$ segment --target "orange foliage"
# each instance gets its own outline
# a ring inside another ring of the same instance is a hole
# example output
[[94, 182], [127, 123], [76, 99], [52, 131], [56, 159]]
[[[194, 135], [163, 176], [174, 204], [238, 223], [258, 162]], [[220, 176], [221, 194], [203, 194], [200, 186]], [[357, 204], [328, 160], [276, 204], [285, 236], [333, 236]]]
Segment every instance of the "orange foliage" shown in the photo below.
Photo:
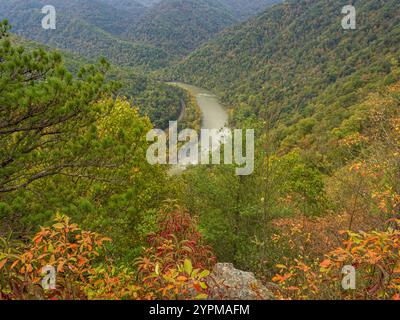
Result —
[[[188, 299], [193, 298], [194, 293], [198, 299], [207, 297], [206, 291], [207, 286], [204, 280], [209, 274], [208, 270], [215, 263], [216, 259], [212, 253], [211, 248], [203, 243], [202, 236], [196, 229], [196, 221], [188, 212], [181, 208], [176, 207], [162, 211], [159, 220], [159, 230], [155, 233], [150, 235], [148, 239], [149, 246], [145, 251], [142, 258], [137, 260], [138, 269], [140, 273], [142, 281], [150, 291], [149, 298], [157, 298], [160, 292], [163, 296], [172, 299]], [[158, 277], [159, 274], [164, 274], [164, 277]]]
[[[348, 227], [349, 219], [348, 214], [331, 214], [321, 217], [314, 217], [298, 216], [291, 218], [286, 218], [276, 219], [271, 223], [279, 230], [279, 234], [274, 234], [272, 240], [276, 246], [284, 246], [292, 251], [301, 252], [302, 256], [307, 256], [311, 255], [315, 257], [322, 257], [324, 253], [337, 247], [341, 242], [338, 232]], [[371, 230], [381, 221], [380, 217], [369, 216], [369, 217], [364, 216], [362, 219], [355, 219], [354, 228], [358, 230]]]
[[[175, 212], [171, 219], [178, 219], [176, 223], [187, 222], [182, 225], [181, 232], [177, 232], [178, 237], [171, 234], [164, 238], [159, 238], [154, 235], [149, 236], [151, 248], [145, 250], [143, 258], [137, 260], [138, 270], [132, 270], [123, 266], [115, 266], [106, 254], [105, 243], [112, 241], [92, 232], [82, 230], [75, 224], [70, 223], [69, 217], [57, 215], [55, 222], [51, 227], [42, 228], [33, 238], [27, 247], [21, 246], [16, 250], [6, 250], [0, 251], [0, 299], [127, 299], [202, 299], [207, 298], [207, 286], [204, 280], [210, 272], [201, 268], [195, 268], [190, 260], [193, 255], [196, 265], [200, 265], [200, 257], [209, 257], [203, 262], [212, 261], [212, 255], [208, 247], [201, 245], [201, 236], [192, 229], [194, 223], [185, 211], [180, 218], [179, 212]], [[41, 283], [43, 276], [42, 271], [45, 266], [55, 267], [56, 273], [56, 288], [46, 290], [42, 288]], [[179, 236], [190, 236], [190, 240], [177, 241]]]
[[[6, 255], [1, 262], [3, 272], [6, 267], [11, 282], [10, 287], [10, 293], [6, 293], [2, 290], [3, 298], [25, 298], [37, 296], [44, 299], [64, 299], [85, 298], [84, 288], [94, 271], [92, 267], [93, 262], [98, 258], [103, 247], [104, 242], [110, 241], [110, 239], [102, 237], [98, 234], [82, 230], [75, 224], [71, 224], [68, 217], [57, 215], [55, 223], [52, 227], [43, 228], [34, 236], [28, 248], [23, 251], [20, 255]], [[43, 277], [42, 270], [46, 266], [51, 266], [55, 268], [57, 272], [57, 290], [44, 291], [41, 287], [40, 284]]]
[[[340, 247], [327, 253], [322, 263], [317, 259], [308, 261], [303, 256], [295, 260], [295, 264], [289, 265], [276, 265], [281, 270], [273, 279], [279, 286], [281, 290], [276, 293], [280, 299], [397, 299], [400, 294], [400, 229], [389, 227], [387, 231], [381, 232], [376, 231], [365, 233], [341, 232], [345, 237]], [[342, 268], [348, 264], [356, 269], [357, 285], [355, 290], [345, 290], [341, 287], [342, 275]], [[400, 228], [400, 221], [395, 219], [396, 226]]]

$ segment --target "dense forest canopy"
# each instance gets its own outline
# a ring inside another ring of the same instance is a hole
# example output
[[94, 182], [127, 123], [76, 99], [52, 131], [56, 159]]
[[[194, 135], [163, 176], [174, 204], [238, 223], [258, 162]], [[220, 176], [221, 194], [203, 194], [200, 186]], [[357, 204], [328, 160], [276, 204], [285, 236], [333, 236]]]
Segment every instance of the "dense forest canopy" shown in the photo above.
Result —
[[0, 2], [0, 19], [9, 19], [13, 27], [13, 32], [24, 37], [56, 47], [60, 49], [72, 51], [82, 56], [92, 58], [106, 57], [111, 63], [142, 69], [151, 70], [166, 66], [171, 62], [193, 50], [224, 28], [238, 22], [242, 16], [251, 16], [275, 1], [255, 1], [252, 6], [244, 6], [242, 1], [178, 0], [151, 1], [141, 4], [136, 1], [108, 0], [72, 0], [67, 2], [62, 0], [54, 0], [51, 4], [57, 8], [57, 28], [51, 32], [44, 30], [38, 22], [44, 17], [40, 10], [48, 3], [44, 0], [8, 0]]
[[[249, 98], [267, 106], [279, 105], [291, 110], [295, 107], [303, 108], [322, 92], [330, 88], [339, 94], [347, 95], [349, 90], [339, 90], [349, 81], [358, 87], [368, 83], [359, 78], [365, 77], [369, 78], [368, 74], [379, 76], [387, 74], [392, 56], [397, 59], [399, 30], [399, 7], [397, 1], [387, 1], [379, 4], [375, 1], [355, 1], [359, 14], [358, 27], [357, 32], [345, 31], [341, 30], [340, 20], [342, 16], [337, 14], [347, 1], [338, 1], [334, 4], [322, 1], [291, 1], [275, 7], [241, 25], [232, 28], [222, 33], [205, 45], [194, 52], [176, 66], [176, 71], [171, 75], [185, 81], [206, 85], [221, 93], [227, 103], [247, 102]], [[252, 108], [257, 111], [257, 105]]]
[[57, 8], [57, 28], [51, 32], [42, 28], [40, 21], [45, 17], [41, 12], [42, 7], [48, 4], [45, 0], [11, 0], [0, 3], [0, 19], [9, 19], [15, 33], [35, 41], [41, 42], [60, 49], [65, 49], [91, 59], [105, 57], [112, 63], [133, 68], [152, 68], [165, 66], [169, 58], [167, 54], [159, 48], [149, 44], [129, 42], [118, 36], [126, 30], [138, 17], [134, 11], [132, 12], [115, 8], [103, 2], [86, 0], [82, 1], [74, 0], [68, 2], [60, 0], [52, 1]]
[[230, 14], [226, 7], [212, 0], [162, 0], [157, 4], [146, 14], [142, 18], [137, 24], [133, 24], [126, 35], [134, 41], [142, 41], [148, 43], [160, 45], [166, 51], [174, 55], [183, 56], [209, 39], [215, 34], [227, 27], [235, 23], [236, 19]]
[[[159, 2], [161, 0], [138, 0], [136, 1], [147, 7], [150, 7]], [[116, 3], [122, 2], [125, 0], [108, 0]], [[130, 2], [130, 0], [126, 0], [126, 2]]]
[[268, 7], [283, 1], [279, 0], [254, 0], [250, 1], [246, 0], [218, 0], [223, 4], [231, 11], [236, 18], [240, 20], [244, 20], [263, 11], [265, 11]]
[[[57, 10], [59, 14], [62, 14], [59, 22], [65, 19], [70, 20], [84, 20], [89, 24], [115, 35], [121, 34], [127, 27], [136, 22], [138, 18], [143, 14], [145, 8], [139, 4], [133, 2], [128, 8], [123, 2], [118, 7], [115, 2], [104, 0], [86, 0], [82, 1], [74, 0], [65, 1], [59, 0], [54, 0], [50, 2]], [[38, 14], [44, 6], [50, 4], [42, 0], [23, 1], [17, 0], [2, 1], [1, 7], [2, 15], [7, 15], [15, 30], [16, 31], [26, 32], [26, 25], [20, 25], [23, 23], [34, 25], [32, 19], [39, 16], [31, 16], [36, 12]], [[28, 17], [29, 21], [22, 20]], [[43, 31], [41, 34], [45, 34]]]
[[[150, 76], [140, 72], [135, 72], [126, 67], [119, 67], [115, 65], [111, 65], [107, 75], [107, 79], [118, 81], [119, 88], [115, 93], [131, 99], [133, 104], [138, 108], [140, 113], [149, 117], [156, 128], [167, 128], [169, 120], [174, 120], [178, 118], [182, 111], [182, 104], [188, 104], [190, 99], [184, 91], [178, 88], [156, 80]], [[70, 72], [77, 74], [81, 68], [90, 64], [94, 60], [86, 58], [83, 58], [73, 53], [66, 51], [60, 52], [64, 58], [65, 65]], [[41, 48], [49, 50], [49, 47], [14, 35], [10, 38], [14, 44], [24, 46], [26, 50], [30, 51]]]
[[[304, 1], [290, 1], [271, 9], [241, 25], [232, 27], [221, 33], [168, 71], [168, 77], [204, 86], [219, 93], [227, 105], [233, 108], [232, 124], [236, 127], [255, 127], [259, 137], [257, 173], [250, 177], [235, 179], [227, 168], [196, 168], [187, 173], [188, 190], [192, 196], [186, 204], [189, 209], [202, 215], [202, 226], [217, 255], [251, 270], [272, 268], [277, 255], [277, 239], [285, 239], [291, 242], [286, 249], [300, 248], [309, 255], [317, 255], [315, 251], [337, 243], [326, 233], [336, 229], [365, 230], [384, 230], [386, 226], [384, 220], [399, 214], [399, 171], [397, 134], [399, 104], [398, 93], [400, 54], [399, 28], [400, 6], [398, 1], [355, 1], [358, 14], [358, 26], [355, 31], [342, 30], [340, 10], [348, 2]], [[328, 288], [304, 291], [297, 286], [301, 272], [295, 270], [300, 266], [281, 266], [281, 274], [274, 278], [283, 285], [294, 286], [291, 297], [308, 298], [332, 293]], [[285, 229], [287, 233], [276, 233], [276, 243], [269, 244], [275, 226]], [[324, 225], [320, 239], [313, 230], [319, 223]], [[305, 274], [309, 268], [310, 258], [302, 259]], [[389, 155], [384, 161], [379, 159], [382, 154]], [[289, 230], [299, 227], [298, 233]], [[226, 226], [230, 226], [230, 232], [226, 232]], [[254, 221], [263, 221], [255, 226]]]
[[241, 20], [245, 18], [253, 15], [273, 4], [279, 2], [278, 0], [273, 1], [269, 0], [244, 1], [238, 0], [234, 1], [218, 0], [161, 0], [152, 6], [151, 10], [147, 11], [137, 24], [132, 24], [126, 35], [130, 39], [158, 45], [174, 56], [183, 56], [208, 40], [228, 26], [236, 24]]
[[144, 0], [99, 0], [113, 7], [128, 13], [130, 15], [134, 14], [135, 17], [138, 17], [142, 15], [148, 7], [152, 5], [153, 1], [151, 0], [148, 1]]

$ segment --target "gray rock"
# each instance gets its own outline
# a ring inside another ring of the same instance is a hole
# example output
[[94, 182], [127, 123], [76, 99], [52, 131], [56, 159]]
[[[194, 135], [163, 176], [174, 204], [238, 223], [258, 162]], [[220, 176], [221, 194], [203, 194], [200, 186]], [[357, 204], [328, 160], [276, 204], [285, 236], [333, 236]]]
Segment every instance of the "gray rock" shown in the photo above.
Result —
[[212, 300], [271, 300], [275, 298], [271, 291], [266, 288], [260, 281], [256, 279], [253, 273], [249, 272], [245, 272], [237, 269], [230, 263], [217, 263], [207, 279], [207, 281], [209, 288], [209, 298]]

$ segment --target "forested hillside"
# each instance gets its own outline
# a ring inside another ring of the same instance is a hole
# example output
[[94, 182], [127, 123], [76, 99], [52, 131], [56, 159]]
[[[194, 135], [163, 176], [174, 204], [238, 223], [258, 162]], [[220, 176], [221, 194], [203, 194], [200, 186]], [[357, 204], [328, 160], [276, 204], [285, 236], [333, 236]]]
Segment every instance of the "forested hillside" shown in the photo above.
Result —
[[[129, 99], [134, 106], [137, 107], [140, 113], [149, 117], [156, 128], [166, 128], [169, 121], [177, 119], [181, 113], [183, 103], [190, 104], [190, 98], [184, 90], [166, 84], [156, 80], [152, 77], [140, 72], [136, 72], [126, 67], [120, 67], [115, 65], [111, 65], [107, 75], [107, 80], [112, 80], [117, 82], [119, 87], [116, 93]], [[74, 74], [78, 74], [81, 68], [89, 65], [96, 60], [88, 60], [67, 51], [60, 51], [67, 69]], [[11, 38], [13, 43], [17, 45], [22, 46], [29, 51], [40, 49], [52, 50], [47, 46], [13, 35]]]
[[[397, 58], [399, 38], [399, 5], [396, 0], [382, 2], [370, 1], [356, 1], [358, 12], [358, 28], [356, 32], [342, 30], [340, 10], [347, 1], [338, 1], [334, 3], [322, 1], [288, 1], [243, 24], [232, 28], [222, 33], [203, 47], [197, 50], [176, 67], [172, 77], [188, 82], [201, 84], [222, 94], [225, 102], [236, 104], [249, 101], [252, 111], [259, 113], [266, 107], [280, 106], [291, 112], [296, 108], [303, 110], [322, 93], [335, 92], [335, 99], [346, 96], [350, 100], [355, 98], [357, 89], [369, 84], [374, 80], [390, 73], [391, 58]], [[332, 103], [334, 97], [329, 100], [323, 102]]]
[[124, 0], [71, 0], [67, 2], [62, 0], [53, 0], [52, 5], [56, 7], [57, 17], [57, 30], [46, 30], [41, 27], [41, 21], [44, 16], [41, 11], [42, 7], [48, 4], [45, 0], [8, 0], [0, 2], [0, 19], [9, 19], [15, 33], [35, 41], [41, 42], [60, 49], [69, 50], [81, 56], [92, 59], [104, 56], [112, 63], [139, 69], [151, 70], [164, 67], [172, 61], [187, 54], [211, 38], [226, 27], [234, 24], [244, 17], [250, 16], [268, 5], [269, 1], [256, 1], [247, 7], [240, 1], [233, 2], [227, 1], [195, 0], [163, 0], [159, 2], [152, 1], [142, 4], [136, 1]]
[[99, 0], [107, 4], [124, 12], [125, 12], [125, 17], [124, 15], [123, 19], [126, 19], [126, 15], [127, 13], [130, 18], [134, 18], [135, 19], [130, 21], [131, 23], [135, 22], [137, 18], [144, 14], [144, 13], [149, 5], [151, 5], [151, 1], [141, 0]]
[[41, 12], [42, 7], [48, 4], [45, 0], [11, 0], [0, 3], [0, 19], [8, 18], [13, 26], [13, 32], [35, 41], [41, 42], [60, 49], [70, 50], [84, 57], [93, 58], [106, 57], [111, 63], [138, 68], [153, 68], [165, 66], [168, 60], [168, 55], [159, 48], [148, 44], [132, 43], [116, 36], [136, 22], [136, 14], [117, 9], [97, 0], [93, 1], [83, 0], [74, 0], [68, 1], [56, 0], [52, 2], [58, 8], [57, 15], [57, 30], [44, 30], [40, 24], [44, 16]]
[[[236, 27], [224, 32], [209, 43], [192, 54], [176, 67], [171, 76], [186, 82], [201, 84], [219, 92], [227, 104], [231, 104], [237, 108], [235, 116], [237, 120], [254, 116], [269, 120], [271, 109], [280, 114], [272, 120], [279, 124], [279, 137], [283, 148], [289, 149], [301, 144], [301, 136], [305, 134], [316, 134], [311, 142], [319, 155], [337, 151], [325, 149], [325, 145], [330, 136], [325, 134], [344, 123], [353, 115], [355, 106], [363, 100], [366, 94], [396, 81], [398, 76], [394, 70], [399, 57], [400, 23], [400, 4], [396, 1], [387, 1], [380, 3], [373, 1], [362, 1], [356, 3], [358, 10], [358, 27], [356, 31], [342, 30], [340, 10], [345, 1], [333, 4], [322, 1], [309, 2], [305, 1], [293, 1], [275, 7], [241, 26]], [[330, 161], [334, 161], [329, 154]]]
[[201, 44], [226, 27], [235, 23], [235, 19], [230, 13], [228, 9], [217, 1], [207, 0], [163, 0], [158, 3], [136, 24], [132, 24], [126, 36], [135, 41], [141, 41], [155, 45], [159, 45], [168, 52], [174, 55], [183, 56]]
[[[384, 259], [384, 270], [389, 270], [398, 259], [394, 242], [399, 236], [395, 222], [400, 213], [399, 119], [400, 41], [400, 3], [396, 1], [355, 1], [357, 16], [357, 30], [343, 30], [341, 9], [348, 1], [289, 1], [275, 7], [241, 25], [226, 30], [186, 58], [169, 73], [169, 78], [203, 86], [218, 93], [231, 110], [231, 125], [240, 128], [254, 128], [257, 136], [255, 173], [247, 177], [234, 177], [234, 168], [227, 166], [197, 167], [185, 173], [183, 179], [187, 185], [182, 198], [190, 211], [200, 216], [200, 224], [206, 239], [213, 247], [219, 260], [234, 262], [239, 267], [255, 271], [267, 280], [273, 278], [285, 292], [279, 297], [300, 299], [319, 298], [361, 298], [398, 297], [398, 285], [379, 283], [367, 270], [377, 270], [376, 261]], [[339, 283], [340, 269], [345, 263], [359, 264], [358, 272], [365, 272], [358, 281], [364, 284], [353, 295], [341, 290]], [[350, 230], [350, 234], [344, 233], [344, 243], [339, 242], [341, 230]], [[392, 243], [381, 252], [380, 242]], [[353, 255], [344, 250], [345, 246], [354, 248]], [[360, 230], [367, 233], [362, 235], [353, 233]], [[377, 232], [379, 239], [373, 237], [373, 232]], [[369, 260], [370, 255], [380, 257]]]
[[252, 1], [246, 0], [218, 0], [227, 6], [236, 18], [240, 20], [244, 20], [265, 10], [270, 6], [274, 4], [282, 2], [282, 0], [250, 0]]
[[229, 0], [161, 0], [153, 5], [141, 19], [137, 24], [132, 24], [125, 36], [135, 41], [140, 41], [160, 46], [173, 56], [183, 56], [192, 51], [200, 45], [210, 39], [216, 34], [226, 28], [265, 9], [269, 6], [281, 0], [259, 0], [249, 1], [237, 0], [233, 1]]
[[[144, 13], [145, 7], [140, 4], [133, 1], [129, 1], [129, 6], [122, 2], [117, 1], [99, 0], [71, 0], [67, 1], [57, 0], [53, 0], [51, 3], [61, 15], [60, 22], [65, 19], [69, 21], [74, 20], [84, 20], [89, 24], [115, 35], [121, 34], [127, 27], [136, 22], [140, 16]], [[33, 18], [40, 22], [43, 15], [41, 15], [41, 8], [50, 3], [42, 0], [27, 0], [29, 1], [16, 0], [2, 1], [1, 8], [2, 15], [7, 15], [14, 28], [19, 31], [25, 31], [23, 23], [27, 23], [34, 24]], [[32, 15], [36, 10], [36, 15]], [[28, 17], [28, 21], [23, 20]]]
[[[242, 0], [215, 0], [211, 3], [216, 3], [218, 6], [218, 3], [225, 5], [235, 17], [241, 20], [249, 17], [263, 11], [268, 7], [276, 3], [282, 2], [282, 0], [252, 0], [248, 1]], [[153, 6], [163, 1], [161, 0], [103, 0], [119, 8], [129, 8], [134, 7], [138, 3], [148, 8]]]

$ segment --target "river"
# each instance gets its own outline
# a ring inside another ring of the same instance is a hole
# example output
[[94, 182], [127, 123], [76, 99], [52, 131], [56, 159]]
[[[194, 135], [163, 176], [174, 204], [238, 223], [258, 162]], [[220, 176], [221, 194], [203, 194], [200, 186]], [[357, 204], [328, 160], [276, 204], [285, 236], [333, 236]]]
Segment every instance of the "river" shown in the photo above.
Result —
[[177, 82], [172, 82], [169, 84], [175, 85], [186, 90], [194, 96], [201, 111], [202, 115], [202, 129], [216, 129], [220, 130], [226, 127], [228, 122], [228, 114], [226, 110], [220, 103], [217, 96], [211, 92], [205, 89], [191, 85], [183, 83]]
[[[227, 129], [228, 121], [228, 114], [225, 108], [221, 105], [217, 96], [211, 92], [205, 89], [191, 85], [179, 82], [171, 82], [168, 84], [174, 85], [186, 90], [195, 97], [198, 105], [201, 111], [202, 116], [201, 129], [216, 129], [222, 132]], [[172, 168], [171, 173], [174, 174], [184, 170], [187, 166], [179, 165]], [[199, 159], [192, 159], [188, 162], [193, 163], [197, 163]]]

